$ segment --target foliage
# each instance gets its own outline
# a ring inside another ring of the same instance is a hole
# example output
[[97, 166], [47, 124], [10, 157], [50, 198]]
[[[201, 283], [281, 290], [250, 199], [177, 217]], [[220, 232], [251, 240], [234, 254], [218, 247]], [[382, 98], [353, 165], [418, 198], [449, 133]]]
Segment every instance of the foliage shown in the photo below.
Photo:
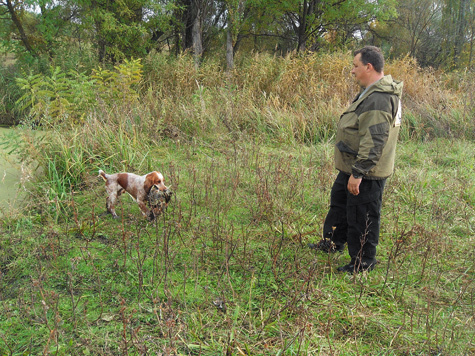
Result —
[[22, 91], [26, 92], [18, 101], [18, 103], [23, 103], [21, 109], [31, 107], [32, 109], [30, 113], [33, 119], [40, 124], [51, 126], [61, 122], [63, 118], [70, 119], [68, 113], [74, 97], [70, 91], [69, 81], [66, 77], [65, 73], [60, 72], [60, 69], [57, 67], [52, 70], [50, 77], [46, 77], [40, 74], [28, 76], [26, 79], [18, 78], [17, 81]]
[[[153, 51], [163, 51], [179, 55], [192, 51], [194, 45], [202, 48], [206, 56], [212, 57], [220, 54], [224, 58], [228, 28], [232, 39], [232, 53], [257, 51], [282, 55], [292, 52], [337, 50], [369, 44], [380, 45], [396, 57], [409, 53], [423, 66], [454, 68], [471, 68], [473, 64], [475, 9], [471, 0], [404, 1], [386, 0], [371, 1], [365, 0], [327, 1], [305, 0], [272, 1], [266, 0], [232, 0], [210, 1], [166, 0], [155, 1], [147, 0], [108, 1], [66, 0], [51, 2], [36, 0], [25, 1], [5, 0], [0, 3], [0, 12], [7, 21], [0, 28], [0, 35], [3, 39], [2, 50], [13, 51], [18, 60], [27, 63], [46, 59], [54, 64], [66, 61], [62, 57], [66, 51], [87, 53], [83, 59], [90, 62], [90, 57], [102, 65], [119, 63], [126, 59], [143, 58]], [[72, 64], [65, 71], [74, 68]]]
[[14, 103], [21, 97], [21, 92], [15, 82], [15, 70], [10, 66], [2, 66], [0, 69], [0, 117], [2, 118], [0, 121], [3, 124], [13, 124], [17, 123], [16, 117], [20, 116], [19, 109]]
[[[23, 95], [18, 102], [30, 110], [30, 122], [48, 127], [59, 125], [74, 126], [85, 122], [85, 117], [101, 116], [115, 118], [132, 115], [131, 122], [136, 122], [134, 111], [147, 111], [138, 115], [155, 117], [151, 122], [164, 122], [167, 128], [154, 127], [150, 129], [152, 140], [156, 134], [172, 127], [188, 135], [213, 136], [216, 131], [233, 135], [259, 135], [261, 131], [269, 133], [272, 139], [310, 143], [330, 138], [334, 128], [334, 120], [344, 108], [349, 99], [355, 96], [358, 90], [350, 76], [349, 53], [278, 57], [259, 54], [249, 57], [238, 57], [235, 71], [231, 73], [224, 72], [219, 61], [206, 59], [197, 69], [191, 57], [183, 56], [176, 59], [164, 54], [153, 53], [144, 61], [144, 68], [139, 60], [127, 61], [116, 66], [113, 70], [98, 68], [89, 75], [72, 71], [66, 74], [58, 68], [52, 69], [50, 75], [31, 75], [18, 80], [22, 87]], [[473, 139], [473, 87], [472, 74], [468, 72], [455, 72], [448, 76], [430, 69], [421, 69], [413, 59], [405, 58], [387, 62], [386, 73], [405, 83], [404, 102], [409, 124], [403, 128], [402, 136], [407, 138], [462, 137]]]
[[[199, 69], [194, 68], [191, 58], [185, 56], [175, 59], [162, 55], [153, 55], [145, 61], [145, 84], [159, 100], [158, 106], [153, 109], [164, 119], [166, 124], [178, 128], [186, 135], [192, 136], [218, 132], [236, 135], [258, 135], [265, 131], [274, 140], [280, 141], [313, 142], [328, 138], [334, 130], [334, 122], [346, 105], [359, 92], [350, 73], [350, 53], [338, 53], [301, 56], [274, 57], [262, 54], [237, 58], [235, 71], [226, 74], [214, 60], [204, 61]], [[416, 126], [409, 125], [403, 128], [403, 136], [422, 140], [435, 137], [463, 137], [473, 140], [474, 126], [472, 118], [473, 112], [473, 75], [467, 72], [454, 74], [454, 79], [434, 70], [421, 68], [410, 57], [387, 62], [385, 73], [405, 82], [404, 97], [405, 112], [410, 117], [414, 117], [417, 122]], [[458, 87], [452, 86], [458, 79], [463, 86]]]
[[114, 62], [144, 54], [145, 50], [145, 45], [144, 41], [146, 33], [145, 23], [143, 20], [143, 14], [144, 8], [148, 2], [140, 0], [125, 1], [110, 3], [106, 1], [98, 1], [94, 2], [78, 0], [78, 5], [82, 7], [81, 17], [87, 25], [96, 31], [96, 35], [92, 39], [97, 49], [99, 62], [110, 61]]
[[475, 16], [475, 7], [473, 1], [461, 0], [440, 0], [432, 1], [426, 0], [420, 1], [410, 0], [398, 1], [397, 10], [399, 15], [397, 19], [389, 23], [375, 24], [368, 34], [367, 40], [372, 41], [379, 45], [391, 47], [392, 52], [395, 57], [407, 54], [417, 59], [421, 66], [428, 67], [444, 68], [449, 70], [465, 68], [473, 68], [473, 51]]
[[140, 81], [142, 76], [140, 60], [131, 60], [115, 66], [115, 71], [99, 68], [90, 77], [72, 70], [68, 73], [63, 72], [59, 67], [52, 68], [49, 76], [40, 74], [30, 75], [25, 78], [17, 78], [18, 85], [24, 93], [18, 101], [22, 109], [31, 108], [29, 120], [37, 124], [48, 128], [58, 125], [75, 125], [84, 121], [83, 116], [88, 113], [92, 114], [98, 105], [106, 105], [120, 103], [125, 106], [137, 100], [137, 93], [135, 88]]
[[101, 100], [106, 103], [112, 103], [119, 102], [132, 103], [136, 102], [138, 98], [138, 94], [136, 90], [142, 79], [142, 66], [139, 60], [126, 60], [121, 64], [114, 66], [114, 71], [100, 68], [94, 71], [92, 77], [95, 81], [97, 93]]

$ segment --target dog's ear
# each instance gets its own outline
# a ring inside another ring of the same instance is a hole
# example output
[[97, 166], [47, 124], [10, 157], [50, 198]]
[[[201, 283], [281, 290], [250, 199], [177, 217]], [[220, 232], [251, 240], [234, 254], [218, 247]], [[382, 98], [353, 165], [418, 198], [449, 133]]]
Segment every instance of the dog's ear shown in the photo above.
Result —
[[153, 174], [147, 174], [145, 178], [144, 187], [145, 192], [148, 194], [150, 191], [150, 190], [154, 184], [154, 179], [152, 175]]

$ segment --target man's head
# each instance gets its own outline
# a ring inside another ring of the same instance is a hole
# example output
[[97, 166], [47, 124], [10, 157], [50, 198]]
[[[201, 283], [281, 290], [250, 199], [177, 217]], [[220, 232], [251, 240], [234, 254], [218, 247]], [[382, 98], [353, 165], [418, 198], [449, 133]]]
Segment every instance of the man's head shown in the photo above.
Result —
[[353, 68], [351, 72], [354, 75], [357, 82], [362, 88], [365, 88], [382, 78], [384, 75], [383, 71], [384, 65], [384, 58], [382, 53], [380, 49], [376, 47], [372, 46], [366, 46], [354, 52]]

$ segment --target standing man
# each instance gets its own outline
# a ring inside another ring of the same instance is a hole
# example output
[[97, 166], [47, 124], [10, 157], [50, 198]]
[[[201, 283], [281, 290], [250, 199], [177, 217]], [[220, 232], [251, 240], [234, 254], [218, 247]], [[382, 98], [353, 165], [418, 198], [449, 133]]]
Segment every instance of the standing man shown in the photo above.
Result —
[[337, 129], [335, 151], [335, 167], [339, 172], [332, 186], [330, 208], [323, 225], [323, 240], [316, 244], [309, 244], [309, 247], [329, 252], [342, 251], [346, 242], [351, 260], [348, 264], [338, 268], [339, 271], [354, 273], [372, 270], [376, 263], [376, 247], [379, 241], [380, 219], [383, 192], [386, 180], [393, 172], [397, 139], [401, 120], [401, 98], [403, 83], [393, 80], [391, 76], [383, 74], [384, 58], [379, 47], [367, 46], [354, 52], [352, 73], [362, 90], [349, 107], [340, 118]]

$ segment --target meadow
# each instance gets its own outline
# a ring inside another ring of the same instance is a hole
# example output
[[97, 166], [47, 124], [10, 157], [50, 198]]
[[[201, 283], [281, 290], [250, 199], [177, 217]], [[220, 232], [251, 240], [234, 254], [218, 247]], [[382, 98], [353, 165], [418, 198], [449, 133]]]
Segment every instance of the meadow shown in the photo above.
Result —
[[[358, 90], [350, 76], [351, 54], [335, 54], [280, 58], [256, 54], [238, 61], [235, 72], [224, 72], [218, 62], [210, 60], [197, 69], [187, 55], [174, 60], [157, 54], [140, 62], [131, 62], [111, 72], [95, 72], [95, 82], [70, 78], [58, 69], [49, 78], [37, 77], [22, 82], [33, 109], [26, 121], [3, 137], [3, 147], [18, 156], [22, 163], [21, 191], [26, 195], [21, 205], [4, 209], [0, 229], [0, 355], [475, 355], [475, 253], [474, 249], [475, 209], [475, 134], [473, 73], [442, 73], [420, 68], [408, 57], [387, 63], [386, 73], [405, 82], [403, 126], [398, 147], [396, 170], [387, 183], [384, 198], [378, 264], [373, 272], [354, 275], [339, 273], [336, 268], [348, 262], [347, 252], [328, 255], [307, 248], [307, 243], [319, 240], [335, 172], [333, 165], [333, 137], [338, 117]], [[124, 194], [117, 210], [120, 220], [105, 214], [105, 183], [97, 177], [97, 169], [143, 173], [153, 170], [161, 170], [174, 193], [167, 211], [152, 223], [143, 218], [135, 202]], [[43, 97], [42, 84], [56, 85], [55, 96]], [[82, 95], [74, 95], [74, 88], [80, 88]]]

